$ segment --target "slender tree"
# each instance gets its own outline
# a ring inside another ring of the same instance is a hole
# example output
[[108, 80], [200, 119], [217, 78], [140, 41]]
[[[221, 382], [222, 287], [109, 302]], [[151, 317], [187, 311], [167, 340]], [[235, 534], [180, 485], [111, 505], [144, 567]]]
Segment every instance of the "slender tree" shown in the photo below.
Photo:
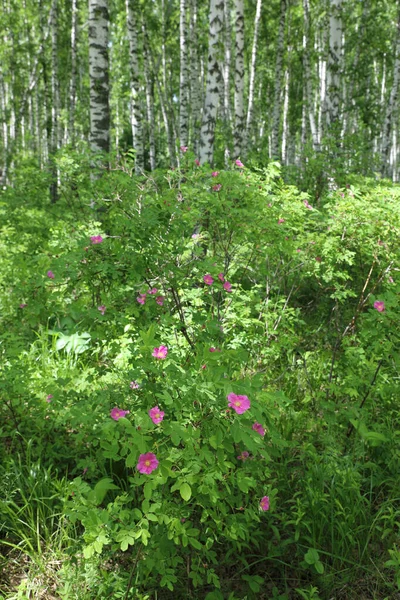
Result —
[[303, 99], [305, 112], [308, 113], [308, 117], [310, 126], [314, 152], [319, 150], [319, 141], [314, 109], [312, 76], [311, 71], [309, 46], [310, 48], [310, 25], [309, 0], [303, 0], [303, 20], [304, 24], [303, 43], [303, 67], [304, 89], [304, 95]]
[[109, 62], [108, 57], [109, 21], [108, 0], [89, 0], [89, 67], [90, 89], [90, 134], [89, 138], [92, 151], [96, 153], [104, 152], [108, 153], [110, 149], [110, 118], [109, 95]]
[[71, 11], [71, 35], [70, 39], [71, 51], [71, 77], [70, 82], [69, 105], [68, 134], [68, 140], [74, 148], [75, 144], [75, 117], [77, 89], [77, 49], [78, 11], [77, 0], [72, 0]]
[[221, 92], [222, 76], [218, 56], [218, 46], [223, 25], [224, 13], [224, 0], [210, 0], [209, 21], [209, 34], [208, 57], [206, 87], [206, 91], [200, 137], [200, 161], [202, 164], [206, 162], [213, 164], [214, 148], [215, 130], [218, 107]]
[[341, 95], [342, 51], [342, 25], [341, 10], [342, 0], [330, 0], [329, 37], [329, 50], [327, 76], [327, 109], [326, 114], [328, 126], [332, 125], [338, 121], [340, 114]]
[[131, 124], [133, 140], [133, 147], [135, 151], [135, 171], [137, 175], [142, 172], [144, 168], [144, 146], [143, 123], [139, 92], [140, 88], [139, 48], [138, 41], [138, 34], [139, 10], [137, 0], [126, 0], [126, 4], [127, 26], [129, 43], [130, 63], [131, 105]]
[[253, 120], [254, 106], [255, 81], [257, 52], [258, 46], [258, 37], [260, 20], [261, 16], [262, 0], [257, 0], [256, 11], [254, 23], [254, 29], [251, 59], [249, 79], [248, 106], [247, 110], [246, 131], [246, 148], [250, 142], [251, 128]]
[[180, 97], [179, 129], [180, 135], [180, 145], [186, 147], [188, 143], [189, 131], [189, 99], [190, 81], [189, 76], [188, 53], [187, 9], [188, 7], [188, 0], [180, 0]]
[[287, 7], [287, 0], [280, 0], [280, 13], [278, 34], [276, 56], [274, 84], [275, 82], [272, 119], [271, 146], [272, 158], [280, 158], [280, 153], [279, 138], [280, 128], [281, 110], [280, 112], [282, 81], [284, 52], [285, 26]]
[[245, 127], [244, 98], [244, 33], [244, 0], [235, 0], [235, 66], [234, 89], [234, 151], [233, 149], [234, 158], [238, 158], [244, 150], [243, 143], [244, 139]]
[[[400, 11], [397, 23], [397, 29], [395, 53], [395, 58], [393, 68], [393, 78], [389, 101], [387, 102], [383, 127], [382, 146], [381, 156], [382, 164], [381, 171], [384, 176], [390, 176], [390, 157], [391, 143], [393, 140], [393, 131], [395, 123], [395, 119], [398, 115], [399, 83], [400, 83]], [[395, 162], [392, 158], [392, 163]]]

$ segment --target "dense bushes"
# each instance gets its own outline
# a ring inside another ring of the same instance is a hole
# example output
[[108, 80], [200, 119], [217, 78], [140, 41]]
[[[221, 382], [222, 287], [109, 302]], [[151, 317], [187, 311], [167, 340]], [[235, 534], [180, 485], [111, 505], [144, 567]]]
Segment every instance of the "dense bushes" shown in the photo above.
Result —
[[[1, 335], [2, 453], [6, 474], [25, 464], [19, 477], [50, 477], [61, 491], [43, 521], [58, 516], [63, 527], [56, 552], [72, 558], [52, 574], [58, 595], [69, 600], [113, 597], [230, 598], [352, 598], [374, 588], [379, 599], [394, 593], [398, 566], [398, 456], [399, 418], [396, 402], [396, 379], [399, 375], [398, 295], [399, 291], [399, 190], [365, 182], [328, 194], [316, 206], [308, 196], [281, 181], [277, 163], [255, 173], [239, 167], [219, 173], [192, 165], [190, 156], [181, 171], [159, 172], [136, 180], [124, 164], [91, 185], [71, 158], [64, 166], [63, 198], [57, 206], [45, 206], [43, 189], [22, 178], [18, 186], [1, 194]], [[33, 525], [32, 517], [24, 514], [29, 503], [6, 486], [2, 491], [0, 509], [7, 517], [3, 529], [5, 562], [18, 560], [17, 547], [42, 574], [49, 567], [44, 558], [54, 551], [54, 526], [35, 531], [41, 558], [38, 562], [28, 532], [16, 526], [21, 517]]]

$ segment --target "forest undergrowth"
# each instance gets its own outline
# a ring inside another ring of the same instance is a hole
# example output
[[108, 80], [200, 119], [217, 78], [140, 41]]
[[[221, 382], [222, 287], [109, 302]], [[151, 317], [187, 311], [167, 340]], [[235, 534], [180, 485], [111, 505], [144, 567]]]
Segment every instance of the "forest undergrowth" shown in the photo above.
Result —
[[286, 600], [396, 599], [400, 597], [400, 423], [398, 401], [400, 362], [399, 296], [400, 288], [400, 188], [386, 181], [350, 176], [339, 189], [310, 195], [284, 182], [278, 163], [251, 169], [237, 160], [230, 170], [213, 171], [186, 152], [178, 169], [135, 176], [128, 156], [93, 182], [83, 157], [65, 156], [60, 159], [60, 200], [49, 205], [47, 175], [28, 162], [19, 169], [14, 185], [0, 193], [0, 481], [0, 597], [6, 600], [44, 599], [77, 600], [127, 599]]

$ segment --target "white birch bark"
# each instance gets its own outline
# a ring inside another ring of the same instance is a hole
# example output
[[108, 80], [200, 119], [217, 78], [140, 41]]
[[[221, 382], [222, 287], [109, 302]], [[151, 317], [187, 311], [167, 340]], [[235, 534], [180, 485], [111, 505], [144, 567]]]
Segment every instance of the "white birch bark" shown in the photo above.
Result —
[[144, 68], [145, 82], [146, 100], [147, 118], [149, 142], [149, 149], [150, 169], [151, 171], [155, 170], [156, 166], [155, 132], [154, 101], [153, 94], [153, 79], [150, 66], [149, 46], [147, 37], [143, 24], [144, 56]]
[[259, 26], [261, 16], [262, 0], [257, 0], [256, 11], [254, 23], [254, 32], [252, 48], [249, 81], [248, 105], [246, 125], [246, 140], [245, 144], [247, 152], [250, 141], [252, 122], [253, 122], [254, 104], [255, 75], [256, 71], [256, 66], [257, 50]]
[[201, 120], [201, 94], [199, 74], [198, 35], [197, 31], [198, 27], [197, 21], [198, 17], [198, 11], [197, 0], [191, 0], [190, 5], [190, 90], [191, 140], [191, 144], [196, 155], [198, 151], [199, 135], [199, 131]]
[[189, 79], [188, 50], [187, 12], [188, 3], [187, 0], [180, 0], [180, 96], [179, 100], [180, 106], [179, 118], [180, 146], [188, 146], [189, 130], [189, 92], [190, 88]]
[[327, 126], [329, 127], [338, 121], [340, 114], [341, 95], [342, 51], [342, 25], [341, 12], [342, 0], [330, 0], [329, 37], [329, 48], [327, 78]]
[[231, 34], [231, 0], [225, 0], [224, 5], [224, 58], [223, 77], [224, 81], [223, 100], [224, 135], [225, 141], [225, 162], [227, 169], [230, 163], [231, 129], [231, 103], [230, 99], [231, 79], [231, 47], [232, 43]]
[[397, 24], [396, 46], [395, 51], [395, 59], [393, 69], [393, 79], [389, 99], [387, 103], [383, 127], [382, 144], [381, 158], [382, 164], [381, 169], [383, 176], [388, 176], [390, 173], [390, 147], [393, 129], [395, 122], [395, 118], [398, 113], [399, 87], [400, 79], [400, 14]]
[[313, 95], [309, 49], [310, 39], [310, 25], [309, 4], [309, 0], [303, 0], [303, 15], [304, 23], [303, 46], [303, 59], [305, 86], [305, 106], [309, 121], [314, 152], [319, 150], [319, 141], [314, 110]]
[[77, 4], [77, 0], [72, 0], [72, 5], [71, 9], [72, 13], [71, 20], [71, 75], [69, 97], [69, 107], [68, 130], [68, 139], [73, 148], [75, 144], [75, 120], [76, 100], [77, 78], [77, 21], [78, 15]]
[[275, 82], [273, 106], [272, 125], [271, 137], [272, 155], [272, 159], [279, 159], [279, 139], [281, 115], [280, 107], [281, 101], [282, 74], [283, 68], [284, 45], [285, 31], [285, 25], [287, 6], [287, 0], [280, 0], [280, 14], [277, 47], [275, 70]]
[[58, 195], [58, 170], [54, 162], [54, 158], [59, 146], [59, 106], [60, 98], [58, 74], [58, 25], [57, 21], [58, 9], [58, 0], [53, 0], [51, 11], [51, 94], [52, 98], [51, 109], [51, 133], [49, 150], [51, 159], [52, 180], [50, 186], [50, 196], [53, 203], [57, 201]]
[[89, 67], [90, 89], [90, 133], [89, 138], [91, 149], [94, 153], [109, 152], [110, 148], [110, 118], [109, 95], [109, 62], [108, 53], [109, 23], [108, 0], [89, 0]]
[[239, 158], [244, 149], [243, 145], [245, 132], [244, 92], [244, 11], [244, 0], [235, 0], [235, 57], [234, 98], [234, 151], [233, 149], [234, 159]]
[[282, 146], [281, 149], [282, 163], [286, 165], [288, 164], [287, 148], [288, 138], [288, 121], [289, 99], [289, 89], [290, 79], [289, 68], [286, 68], [285, 72], [284, 81], [284, 93], [283, 116]]
[[210, 0], [209, 23], [209, 34], [208, 57], [206, 88], [202, 122], [200, 134], [200, 149], [199, 156], [201, 164], [213, 162], [214, 148], [215, 128], [222, 81], [222, 76], [218, 56], [218, 45], [223, 25], [224, 13], [224, 4], [223, 0]]
[[144, 169], [144, 145], [143, 122], [140, 101], [140, 80], [139, 57], [138, 34], [139, 7], [137, 0], [126, 0], [126, 10], [129, 45], [131, 96], [131, 124], [133, 140], [133, 147], [135, 151], [135, 173], [140, 174]]

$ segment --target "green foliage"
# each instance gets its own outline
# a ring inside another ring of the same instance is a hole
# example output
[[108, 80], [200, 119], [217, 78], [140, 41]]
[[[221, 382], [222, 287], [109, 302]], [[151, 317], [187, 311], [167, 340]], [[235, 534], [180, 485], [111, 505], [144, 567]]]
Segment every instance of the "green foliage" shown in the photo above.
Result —
[[[17, 495], [15, 480], [1, 501], [7, 545], [26, 553], [33, 562], [56, 537], [57, 553], [72, 557], [57, 574], [60, 598], [154, 597], [158, 591], [167, 598], [261, 598], [293, 598], [293, 578], [301, 598], [326, 598], [361, 579], [379, 585], [383, 595], [396, 587], [389, 573], [397, 573], [399, 422], [395, 381], [399, 374], [398, 281], [400, 213], [397, 188], [361, 182], [322, 197], [317, 205], [296, 187], [283, 184], [276, 162], [261, 170], [235, 169], [212, 177], [208, 167], [191, 168], [190, 157], [182, 169], [135, 178], [124, 160], [92, 185], [67, 155], [62, 167], [80, 182], [79, 198], [72, 195], [49, 209], [25, 183], [20, 188], [3, 192], [0, 217], [1, 295], [1, 447], [5, 477], [22, 477]], [[252, 406], [240, 415], [227, 407], [230, 392], [248, 397]], [[137, 470], [140, 455], [154, 453], [160, 464], [148, 475]], [[158, 424], [148, 414], [156, 406], [166, 414]], [[156, 359], [152, 352], [161, 346], [169, 348], [165, 358]], [[49, 487], [33, 485], [35, 496], [25, 491], [35, 477]], [[116, 420], [110, 417], [114, 408], [130, 412]], [[264, 495], [270, 498], [269, 512], [259, 508]], [[384, 312], [374, 309], [374, 301], [384, 302]], [[264, 437], [252, 427], [257, 423], [266, 431]], [[202, 278], [208, 274], [214, 279], [211, 286]], [[220, 274], [232, 285], [224, 289]], [[93, 243], [90, 236], [101, 236], [101, 243]]]

